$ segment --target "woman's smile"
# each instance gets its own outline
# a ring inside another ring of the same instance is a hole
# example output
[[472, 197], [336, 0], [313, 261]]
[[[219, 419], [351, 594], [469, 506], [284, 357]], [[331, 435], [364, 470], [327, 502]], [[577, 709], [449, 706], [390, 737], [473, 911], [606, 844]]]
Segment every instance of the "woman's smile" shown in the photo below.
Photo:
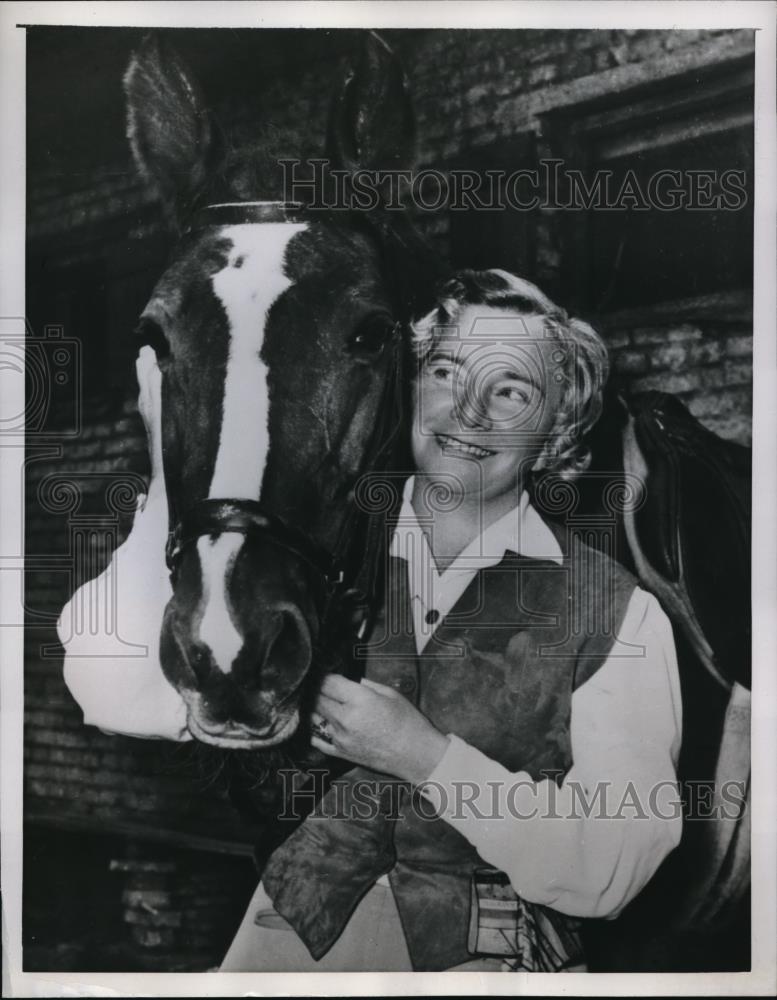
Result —
[[463, 455], [480, 459], [494, 456], [496, 452], [445, 434], [436, 434], [435, 437], [439, 446], [444, 453]]

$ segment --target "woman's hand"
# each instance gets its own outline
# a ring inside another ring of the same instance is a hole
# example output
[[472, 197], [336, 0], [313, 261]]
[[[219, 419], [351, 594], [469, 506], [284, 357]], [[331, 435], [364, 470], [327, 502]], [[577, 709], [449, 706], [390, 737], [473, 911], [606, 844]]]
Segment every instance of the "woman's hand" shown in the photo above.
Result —
[[338, 674], [328, 674], [323, 681], [313, 716], [314, 726], [323, 727], [328, 739], [315, 732], [310, 741], [320, 751], [417, 784], [426, 780], [442, 757], [449, 743], [448, 738], [437, 730], [407, 699], [392, 688], [366, 679], [358, 684]]

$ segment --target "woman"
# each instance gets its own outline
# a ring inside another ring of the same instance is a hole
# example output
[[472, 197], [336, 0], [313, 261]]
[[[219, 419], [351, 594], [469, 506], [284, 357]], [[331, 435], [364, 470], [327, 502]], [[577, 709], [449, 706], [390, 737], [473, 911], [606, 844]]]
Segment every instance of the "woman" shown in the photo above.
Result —
[[619, 565], [585, 546], [573, 532], [551, 531], [530, 502], [530, 488], [549, 472], [571, 482], [588, 464], [581, 440], [599, 415], [607, 365], [605, 348], [591, 327], [566, 315], [531, 284], [502, 271], [464, 272], [447, 285], [436, 309], [414, 326], [419, 362], [412, 443], [417, 473], [408, 481], [392, 544], [385, 607], [367, 647], [365, 679], [360, 685], [335, 674], [324, 679], [316, 706], [314, 746], [356, 765], [272, 857], [222, 968], [226, 971], [378, 971], [571, 967], [578, 961], [575, 917], [616, 917], [679, 841], [681, 823], [675, 775], [681, 727], [679, 686], [671, 627], [655, 601]]

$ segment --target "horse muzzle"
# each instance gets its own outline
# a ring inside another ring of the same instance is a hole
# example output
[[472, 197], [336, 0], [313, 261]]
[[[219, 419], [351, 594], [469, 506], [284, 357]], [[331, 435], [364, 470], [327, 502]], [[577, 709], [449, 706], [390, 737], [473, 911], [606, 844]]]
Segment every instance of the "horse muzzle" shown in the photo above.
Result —
[[199, 698], [193, 701], [187, 700], [187, 728], [196, 739], [205, 743], [227, 749], [237, 749], [254, 750], [272, 748], [288, 740], [299, 727], [299, 711], [295, 708], [285, 713], [278, 713], [268, 727], [258, 730], [249, 725], [231, 723], [221, 724], [212, 722], [202, 711]]
[[187, 705], [189, 730], [195, 738], [203, 742], [224, 747], [252, 749], [275, 746], [290, 738], [299, 726], [299, 708], [313, 659], [310, 628], [304, 616], [294, 604], [286, 601], [256, 602], [255, 630], [246, 633], [234, 658], [220, 664], [210, 647], [201, 641], [191, 615], [179, 607], [174, 596], [166, 610], [160, 647], [160, 657], [166, 677], [177, 690]]

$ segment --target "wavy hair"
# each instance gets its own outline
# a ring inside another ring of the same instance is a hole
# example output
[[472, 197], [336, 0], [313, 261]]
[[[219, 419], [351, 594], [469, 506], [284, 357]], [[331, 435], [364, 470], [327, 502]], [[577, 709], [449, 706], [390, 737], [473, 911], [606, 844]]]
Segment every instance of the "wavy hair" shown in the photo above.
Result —
[[485, 305], [527, 317], [542, 317], [547, 334], [571, 349], [564, 352], [562, 398], [555, 421], [533, 471], [545, 474], [550, 473], [567, 480], [574, 479], [589, 466], [591, 455], [583, 440], [601, 414], [604, 388], [609, 374], [609, 360], [606, 346], [594, 329], [582, 320], [568, 316], [566, 311], [554, 303], [534, 284], [503, 270], [493, 269], [484, 271], [464, 270], [456, 274], [441, 286], [434, 309], [411, 324], [414, 350], [419, 358], [424, 358], [439, 337], [442, 328], [454, 325], [461, 311], [469, 305]]

